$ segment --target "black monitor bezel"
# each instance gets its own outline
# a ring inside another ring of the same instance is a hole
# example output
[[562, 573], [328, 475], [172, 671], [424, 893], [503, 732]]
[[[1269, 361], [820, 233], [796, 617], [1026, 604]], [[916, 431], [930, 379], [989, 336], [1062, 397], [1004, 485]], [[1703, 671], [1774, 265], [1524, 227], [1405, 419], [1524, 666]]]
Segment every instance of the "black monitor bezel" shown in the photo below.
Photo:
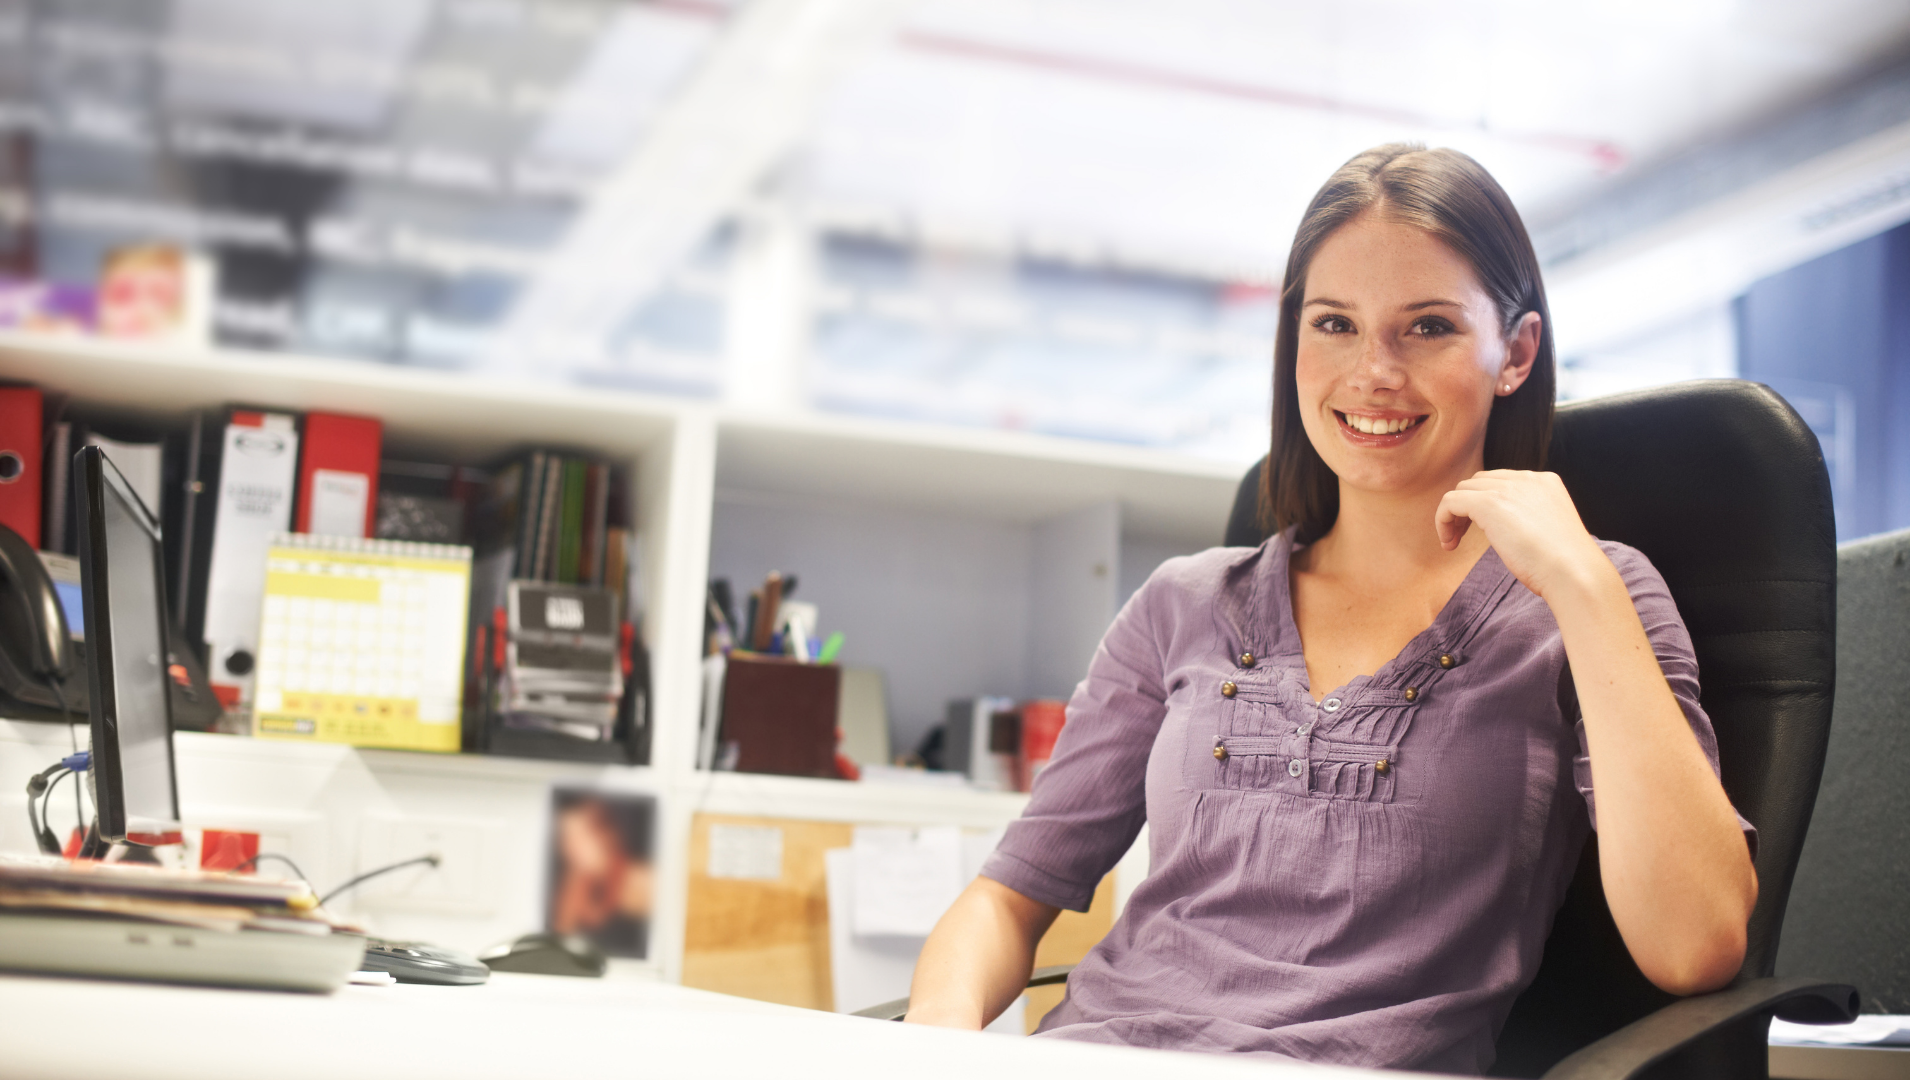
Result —
[[[112, 842], [128, 842], [124, 785], [113, 677], [113, 644], [104, 502], [108, 485], [135, 513], [135, 520], [150, 536], [156, 594], [157, 641], [168, 642], [165, 610], [164, 563], [160, 524], [100, 448], [89, 446], [75, 454], [73, 476], [82, 582], [82, 605], [88, 630], [87, 667], [91, 737], [90, 765], [99, 838]], [[171, 822], [179, 822], [176, 762], [171, 737], [167, 739], [167, 766], [171, 776]], [[170, 689], [162, 685], [161, 695], [169, 737], [173, 727]]]

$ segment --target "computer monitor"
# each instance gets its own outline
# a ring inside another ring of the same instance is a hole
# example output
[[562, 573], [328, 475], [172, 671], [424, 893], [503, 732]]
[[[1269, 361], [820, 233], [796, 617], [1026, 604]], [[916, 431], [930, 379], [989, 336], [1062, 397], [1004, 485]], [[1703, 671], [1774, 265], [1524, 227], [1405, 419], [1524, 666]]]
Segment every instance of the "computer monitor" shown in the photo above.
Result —
[[99, 839], [113, 842], [156, 843], [180, 830], [172, 741], [161, 530], [155, 518], [99, 447], [87, 447], [74, 456], [74, 479], [85, 626], [87, 630], [87, 671], [92, 739], [91, 769]]

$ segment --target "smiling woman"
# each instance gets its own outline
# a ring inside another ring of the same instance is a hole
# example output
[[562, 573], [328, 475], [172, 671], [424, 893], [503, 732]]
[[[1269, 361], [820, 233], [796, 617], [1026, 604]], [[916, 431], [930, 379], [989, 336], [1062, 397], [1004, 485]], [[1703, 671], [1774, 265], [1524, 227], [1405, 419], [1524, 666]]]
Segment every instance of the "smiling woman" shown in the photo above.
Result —
[[1221, 548], [1163, 564], [1115, 619], [1069, 704], [1067, 724], [1026, 810], [930, 937], [916, 969], [909, 1021], [978, 1029], [1014, 999], [1028, 973], [1034, 946], [1061, 908], [1084, 909], [1096, 883], [1148, 824], [1151, 869], [1107, 936], [1069, 976], [1066, 999], [1042, 1020], [1040, 1036], [1451, 1072], [1483, 1072], [1513, 999], [1530, 980], [1582, 846], [1595, 828], [1607, 904], [1639, 970], [1667, 992], [1690, 993], [1723, 986], [1739, 969], [1756, 885], [1747, 843], [1755, 834], [1724, 797], [1688, 634], [1657, 570], [1636, 550], [1589, 536], [1557, 475], [1539, 472], [1551, 422], [1553, 357], [1538, 266], [1518, 215], [1489, 174], [1454, 152], [1388, 145], [1358, 156], [1336, 173], [1309, 207], [1288, 264], [1276, 345], [1274, 434], [1264, 505], [1277, 532], [1258, 548]]

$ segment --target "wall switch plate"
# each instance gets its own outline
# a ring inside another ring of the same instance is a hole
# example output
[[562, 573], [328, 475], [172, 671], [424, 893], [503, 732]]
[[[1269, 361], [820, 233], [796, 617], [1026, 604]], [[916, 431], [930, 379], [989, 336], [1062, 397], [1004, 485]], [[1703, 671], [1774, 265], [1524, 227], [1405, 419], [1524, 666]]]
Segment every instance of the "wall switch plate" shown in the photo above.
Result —
[[495, 907], [496, 891], [492, 864], [501, 826], [497, 822], [480, 819], [426, 818], [368, 815], [361, 820], [356, 874], [363, 874], [394, 863], [435, 853], [442, 860], [436, 868], [421, 863], [364, 882], [347, 895], [355, 905], [382, 909], [466, 915], [488, 915]]

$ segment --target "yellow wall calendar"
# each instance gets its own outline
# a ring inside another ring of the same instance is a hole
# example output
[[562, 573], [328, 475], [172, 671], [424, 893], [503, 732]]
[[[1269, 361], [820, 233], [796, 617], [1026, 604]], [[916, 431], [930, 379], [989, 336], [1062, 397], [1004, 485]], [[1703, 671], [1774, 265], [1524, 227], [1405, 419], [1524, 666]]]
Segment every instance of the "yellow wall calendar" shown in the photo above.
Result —
[[451, 752], [460, 749], [462, 692], [472, 556], [470, 547], [283, 533], [273, 538], [267, 556], [253, 727], [255, 735], [362, 746]]

